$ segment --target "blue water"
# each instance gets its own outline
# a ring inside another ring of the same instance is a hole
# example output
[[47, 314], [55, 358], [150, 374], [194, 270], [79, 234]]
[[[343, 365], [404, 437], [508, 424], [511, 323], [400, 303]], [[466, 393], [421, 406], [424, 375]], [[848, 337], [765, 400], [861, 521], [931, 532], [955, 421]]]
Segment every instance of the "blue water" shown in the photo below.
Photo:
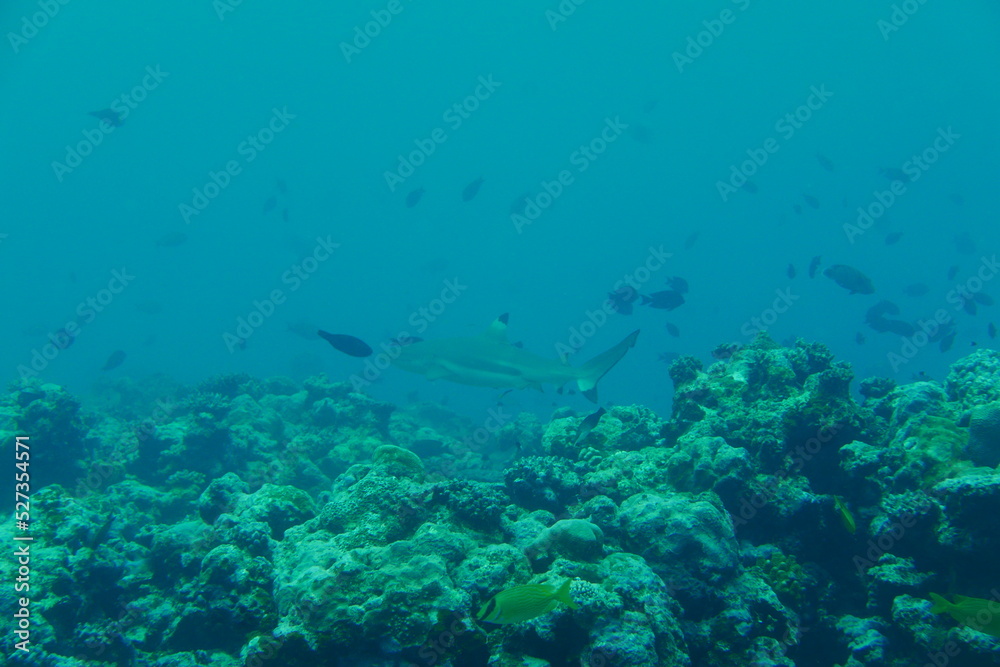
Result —
[[[941, 378], [950, 362], [989, 340], [985, 331], [996, 310], [982, 307], [976, 317], [954, 310], [947, 292], [973, 275], [997, 249], [995, 206], [1000, 11], [994, 2], [924, 3], [896, 30], [886, 31], [892, 3], [700, 2], [614, 6], [590, 0], [556, 21], [556, 2], [436, 6], [405, 0], [362, 49], [346, 47], [385, 2], [322, 6], [249, 2], [233, 6], [206, 1], [176, 4], [66, 3], [35, 32], [24, 26], [41, 10], [35, 2], [6, 2], [2, 9], [2, 216], [0, 252], [7, 316], [0, 334], [0, 369], [14, 380], [53, 333], [78, 318], [78, 304], [98, 295], [118, 269], [135, 276], [38, 375], [82, 394], [109, 374], [167, 374], [187, 384], [221, 372], [350, 378], [364, 363], [288, 332], [287, 323], [300, 322], [378, 342], [412, 329], [409, 317], [455, 279], [468, 288], [419, 334], [426, 338], [473, 334], [509, 311], [511, 339], [546, 357], [601, 305], [616, 281], [644, 263], [652, 246], [673, 254], [639, 291], [661, 291], [668, 276], [681, 275], [692, 285], [685, 304], [671, 313], [638, 306], [631, 316], [613, 315], [571, 361], [578, 364], [640, 328], [639, 344], [600, 385], [603, 402], [644, 404], [668, 414], [671, 386], [660, 353], [692, 354], [704, 360], [719, 342], [748, 343], [745, 324], [771, 306], [777, 290], [791, 290], [793, 305], [768, 328], [777, 341], [798, 337], [823, 342], [864, 377], [884, 374], [905, 382], [917, 371]], [[945, 307], [958, 328], [953, 349], [942, 354], [933, 342], [895, 370], [886, 355], [900, 350], [900, 338], [864, 328], [864, 311], [880, 299], [894, 300], [911, 323]], [[950, 127], [958, 137], [869, 230], [850, 244], [843, 228], [891, 184], [878, 170], [902, 165]], [[391, 368], [369, 391], [399, 403], [414, 391], [474, 416], [495, 403], [497, 391], [436, 384]], [[135, 102], [125, 119], [68, 173], [55, 166], [101, 122], [89, 115], [125, 94]], [[573, 181], [542, 216], [518, 232], [509, 212], [511, 200], [558, 178], [566, 169]], [[804, 275], [813, 255], [869, 274], [877, 294], [852, 296], [823, 276]], [[757, 193], [738, 190], [723, 202], [717, 184], [770, 137], [778, 147], [752, 177]], [[287, 297], [237, 351], [229, 350], [223, 337], [277, 288]], [[392, 191], [384, 175], [438, 127], [447, 139]], [[315, 247], [318, 236], [341, 244], [296, 290], [281, 277]], [[203, 210], [186, 221], [181, 209], [231, 160], [241, 172]], [[512, 394], [509, 405], [546, 414], [554, 404], [587, 408], [583, 397], [556, 394]], [[581, 171], [573, 154], [615, 120], [628, 127]], [[292, 116], [250, 162], [240, 143], [269, 125], [277, 111]], [[808, 101], [815, 88], [831, 93], [790, 136], [775, 125]], [[459, 124], [446, 111], [475, 93], [481, 79], [497, 81]], [[121, 368], [101, 373], [103, 361], [117, 348], [129, 355]], [[462, 189], [481, 175], [485, 180], [476, 198], [464, 203]], [[902, 288], [917, 281], [931, 287], [923, 298], [905, 297]], [[155, 241], [172, 232], [184, 232], [186, 243], [162, 248]], [[677, 67], [690, 38], [706, 46]], [[419, 186], [427, 192], [413, 209], [403, 202]], [[953, 237], [965, 234], [975, 245], [960, 254]], [[666, 320], [681, 328], [680, 339], [666, 335]], [[153, 315], [137, 308], [151, 301], [162, 309]], [[884, 237], [902, 231], [900, 243], [887, 247]], [[822, 168], [817, 153], [833, 161], [835, 172]]]

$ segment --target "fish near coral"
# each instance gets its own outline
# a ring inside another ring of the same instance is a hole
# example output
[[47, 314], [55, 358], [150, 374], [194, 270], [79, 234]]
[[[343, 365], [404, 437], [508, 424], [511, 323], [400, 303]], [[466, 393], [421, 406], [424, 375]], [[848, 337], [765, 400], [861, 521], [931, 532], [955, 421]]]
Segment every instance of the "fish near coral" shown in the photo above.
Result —
[[425, 193], [425, 189], [421, 187], [410, 192], [406, 197], [405, 204], [407, 208], [411, 208], [417, 205]]
[[110, 355], [101, 369], [103, 371], [113, 370], [122, 364], [127, 356], [125, 352], [121, 350], [116, 350]]
[[471, 201], [478, 193], [485, 179], [482, 177], [479, 178], [469, 183], [462, 191], [462, 200], [465, 202]]
[[842, 497], [838, 496], [834, 496], [834, 508], [846, 530], [853, 535], [856, 531], [856, 522], [846, 503]]
[[567, 579], [559, 589], [547, 584], [514, 586], [499, 593], [482, 606], [476, 617], [479, 621], [497, 624], [510, 624], [523, 622], [537, 617], [552, 610], [562, 602], [574, 610], [579, 607], [573, 600], [570, 594], [571, 580]]
[[317, 331], [318, 336], [325, 340], [336, 349], [350, 356], [357, 357], [365, 357], [370, 356], [373, 352], [372, 348], [363, 341], [353, 336], [345, 334], [334, 334], [321, 330]]
[[995, 600], [990, 600], [954, 595], [954, 604], [942, 596], [934, 593], [929, 593], [933, 605], [930, 611], [934, 613], [947, 613], [958, 622], [980, 632], [1000, 637], [1000, 604]]

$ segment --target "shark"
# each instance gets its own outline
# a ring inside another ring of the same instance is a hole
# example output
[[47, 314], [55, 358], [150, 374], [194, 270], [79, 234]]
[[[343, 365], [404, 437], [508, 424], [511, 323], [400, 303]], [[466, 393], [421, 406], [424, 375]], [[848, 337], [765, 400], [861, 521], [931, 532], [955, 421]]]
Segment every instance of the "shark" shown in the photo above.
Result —
[[564, 361], [545, 358], [526, 351], [510, 343], [506, 334], [509, 315], [505, 313], [497, 318], [486, 330], [477, 336], [427, 340], [414, 340], [402, 346], [393, 364], [403, 370], [424, 375], [431, 380], [443, 380], [468, 385], [504, 389], [542, 388], [542, 384], [552, 384], [560, 387], [574, 380], [580, 392], [592, 402], [597, 402], [597, 384], [635, 344], [639, 330], [634, 331], [614, 346], [578, 367], [571, 366]]

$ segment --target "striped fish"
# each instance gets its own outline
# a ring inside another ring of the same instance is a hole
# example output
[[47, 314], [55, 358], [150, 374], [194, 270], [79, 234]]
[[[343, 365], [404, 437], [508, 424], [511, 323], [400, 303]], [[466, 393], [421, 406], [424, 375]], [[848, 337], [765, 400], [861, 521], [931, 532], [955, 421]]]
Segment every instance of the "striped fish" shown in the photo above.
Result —
[[579, 608], [570, 595], [571, 580], [567, 579], [559, 589], [547, 584], [531, 585], [520, 585], [500, 592], [486, 603], [477, 614], [477, 620], [496, 624], [511, 624], [530, 620], [552, 610], [561, 602], [573, 609]]

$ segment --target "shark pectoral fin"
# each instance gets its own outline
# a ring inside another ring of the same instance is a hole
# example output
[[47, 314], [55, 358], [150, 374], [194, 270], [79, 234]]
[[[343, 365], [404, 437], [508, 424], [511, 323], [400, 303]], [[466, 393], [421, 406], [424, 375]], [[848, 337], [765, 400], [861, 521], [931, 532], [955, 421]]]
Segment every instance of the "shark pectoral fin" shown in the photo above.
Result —
[[596, 385], [601, 378], [618, 362], [635, 343], [640, 330], [636, 330], [612, 348], [585, 363], [580, 369], [581, 376], [577, 381], [580, 392], [589, 400], [596, 403], [597, 399]]

